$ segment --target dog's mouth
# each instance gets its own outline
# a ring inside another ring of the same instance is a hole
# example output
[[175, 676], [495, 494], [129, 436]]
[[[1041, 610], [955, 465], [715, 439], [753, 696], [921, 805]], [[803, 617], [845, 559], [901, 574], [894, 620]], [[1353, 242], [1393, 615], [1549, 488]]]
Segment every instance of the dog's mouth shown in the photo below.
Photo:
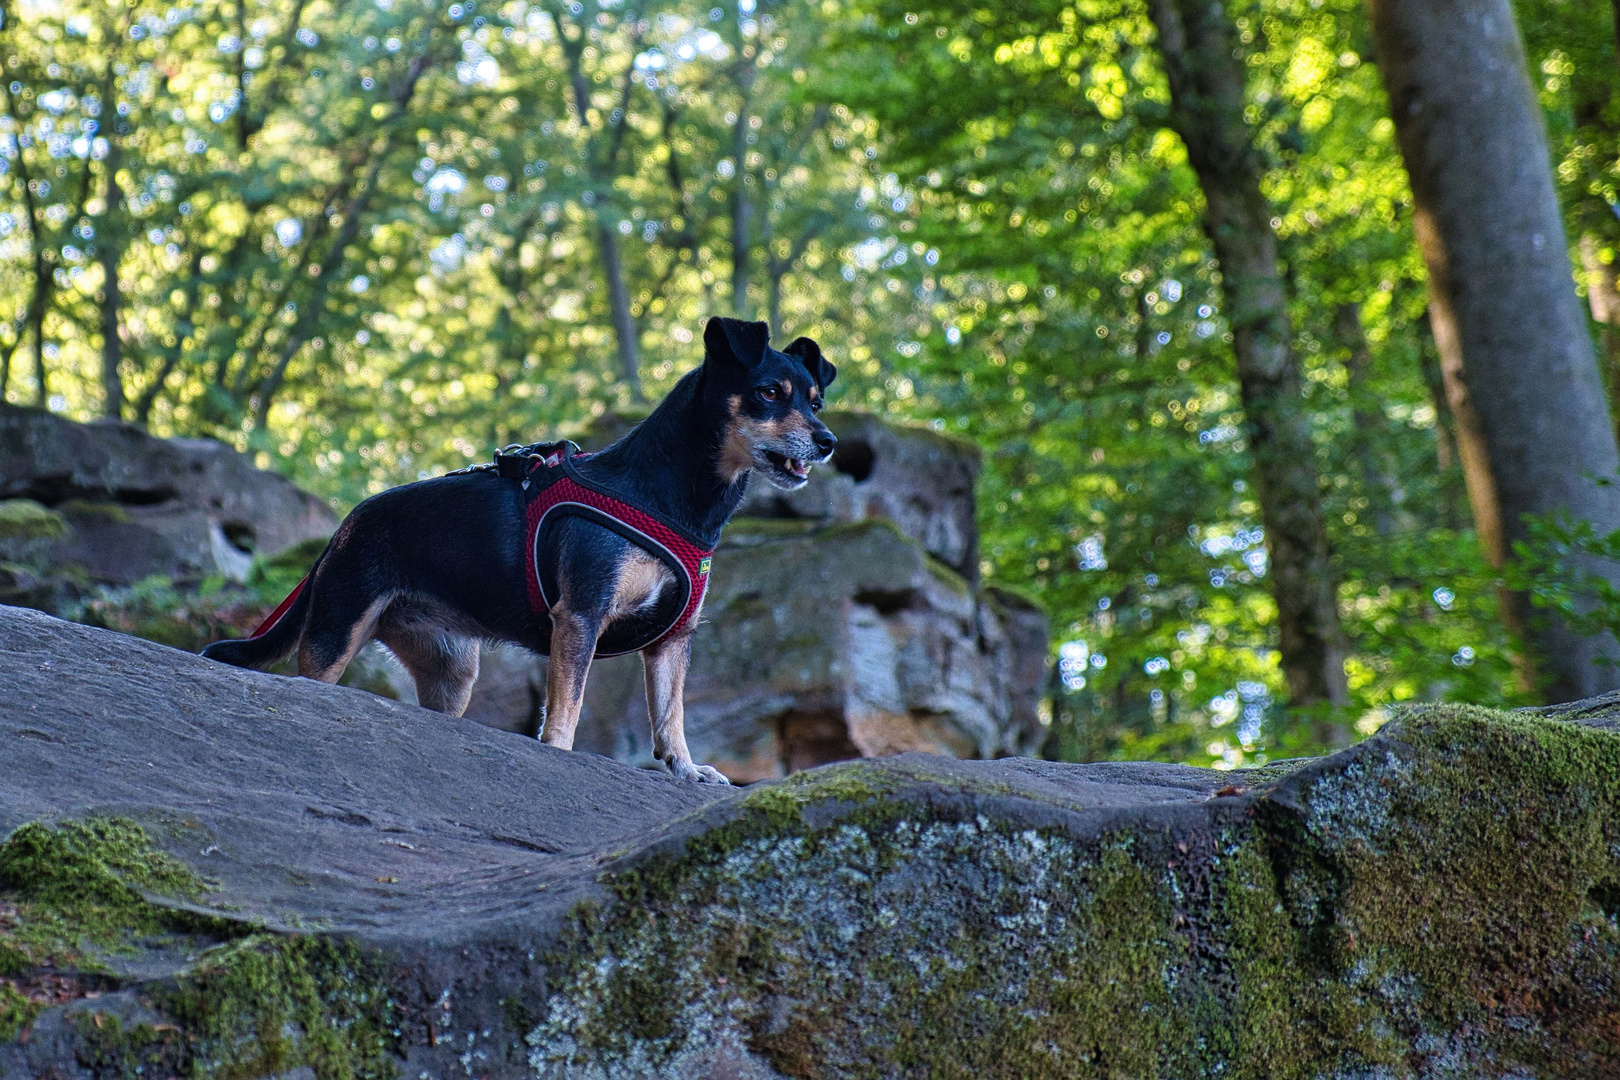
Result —
[[801, 483], [807, 480], [811, 470], [811, 464], [804, 459], [789, 457], [776, 451], [766, 450], [765, 456], [773, 471], [785, 478], [797, 483]]

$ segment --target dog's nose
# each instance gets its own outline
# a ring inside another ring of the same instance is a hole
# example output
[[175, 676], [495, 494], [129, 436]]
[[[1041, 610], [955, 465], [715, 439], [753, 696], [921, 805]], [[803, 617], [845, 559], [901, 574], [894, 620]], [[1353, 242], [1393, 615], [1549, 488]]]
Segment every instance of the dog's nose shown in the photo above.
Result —
[[816, 448], [822, 457], [826, 457], [832, 453], [837, 444], [837, 438], [830, 430], [823, 428], [814, 434], [813, 438]]

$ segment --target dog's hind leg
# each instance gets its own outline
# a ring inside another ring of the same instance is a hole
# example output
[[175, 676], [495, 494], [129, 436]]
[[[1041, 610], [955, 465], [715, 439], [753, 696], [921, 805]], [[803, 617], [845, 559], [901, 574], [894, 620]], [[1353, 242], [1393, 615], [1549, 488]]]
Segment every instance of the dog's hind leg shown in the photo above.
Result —
[[652, 733], [654, 755], [666, 764], [674, 775], [688, 781], [729, 784], [729, 780], [712, 766], [693, 764], [684, 733], [684, 683], [690, 656], [691, 633], [684, 633], [660, 642], [642, 652]]
[[363, 605], [327, 605], [322, 603], [325, 597], [317, 597], [317, 605], [312, 613], [298, 652], [298, 675], [329, 683], [336, 683], [361, 647], [373, 636], [379, 617], [392, 598], [386, 595], [373, 598]]
[[399, 624], [390, 615], [384, 615], [377, 636], [395, 655], [412, 675], [420, 706], [454, 716], [462, 716], [468, 706], [480, 667], [478, 641], [442, 628], [426, 627], [418, 623]]
[[601, 627], [600, 619], [571, 610], [566, 593], [551, 610], [552, 632], [547, 677], [547, 704], [541, 742], [562, 749], [571, 749], [582, 706], [585, 684]]

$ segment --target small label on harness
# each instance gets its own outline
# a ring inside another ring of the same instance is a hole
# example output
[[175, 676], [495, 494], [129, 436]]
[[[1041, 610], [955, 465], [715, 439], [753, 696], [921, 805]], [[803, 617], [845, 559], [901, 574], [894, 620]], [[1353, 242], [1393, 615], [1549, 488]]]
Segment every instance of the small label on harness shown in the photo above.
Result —
[[709, 573], [712, 560], [709, 558], [703, 558], [699, 564], [699, 574], [705, 575]]

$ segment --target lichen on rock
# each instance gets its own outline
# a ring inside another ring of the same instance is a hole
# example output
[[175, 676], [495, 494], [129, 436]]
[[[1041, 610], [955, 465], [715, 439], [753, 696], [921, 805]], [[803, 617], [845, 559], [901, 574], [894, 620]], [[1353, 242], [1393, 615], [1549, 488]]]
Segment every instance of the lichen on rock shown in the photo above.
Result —
[[581, 912], [558, 982], [528, 1040], [539, 1076], [684, 1076], [721, 1061], [750, 1060], [790, 1076], [1310, 1076], [1613, 1075], [1620, 1073], [1620, 910], [1620, 739], [1588, 728], [1464, 707], [1419, 710], [1362, 749], [1309, 766], [1170, 830], [1108, 829], [1086, 838], [1062, 827], [1022, 828], [1015, 815], [952, 813], [891, 777], [887, 793], [837, 767], [817, 772], [828, 807], [783, 785], [748, 797], [742, 817], [688, 843], [685, 854], [611, 872], [621, 904]]

